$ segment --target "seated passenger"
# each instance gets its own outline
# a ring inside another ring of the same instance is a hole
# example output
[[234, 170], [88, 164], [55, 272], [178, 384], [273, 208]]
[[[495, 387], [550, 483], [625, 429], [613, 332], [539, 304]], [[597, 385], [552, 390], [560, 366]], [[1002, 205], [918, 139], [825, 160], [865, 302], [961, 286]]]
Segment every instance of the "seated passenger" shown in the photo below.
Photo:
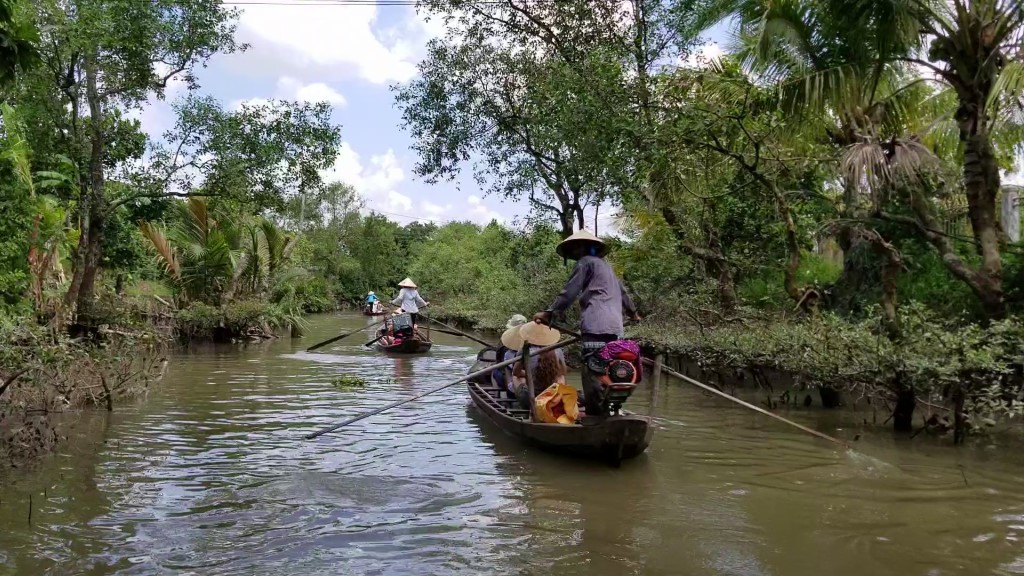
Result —
[[[497, 349], [495, 355], [495, 362], [499, 363], [510, 360], [518, 355], [523, 345], [523, 341], [519, 333], [519, 328], [527, 323], [525, 316], [517, 314], [511, 317], [506, 325], [506, 330], [501, 337], [501, 344]], [[515, 393], [512, 383], [510, 366], [492, 370], [492, 382], [500, 389], [506, 390], [511, 394]]]
[[[535, 397], [553, 384], [558, 383], [564, 383], [567, 372], [567, 366], [562, 349], [553, 350], [534, 354], [539, 350], [558, 342], [561, 334], [556, 330], [534, 323], [528, 323], [520, 328], [520, 336], [524, 342], [530, 342], [530, 352], [529, 367], [533, 382]], [[513, 377], [515, 394], [522, 408], [529, 409], [531, 404], [528, 385], [526, 379], [526, 369], [521, 361], [515, 364], [513, 370]]]

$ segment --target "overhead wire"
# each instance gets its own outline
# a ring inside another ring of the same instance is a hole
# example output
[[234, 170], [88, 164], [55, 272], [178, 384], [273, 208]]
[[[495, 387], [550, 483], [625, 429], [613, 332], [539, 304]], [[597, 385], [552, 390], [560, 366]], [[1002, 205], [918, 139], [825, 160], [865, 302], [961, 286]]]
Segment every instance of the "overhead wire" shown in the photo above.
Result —
[[[287, 6], [297, 6], [301, 7], [314, 6], [409, 6], [414, 7], [424, 3], [418, 0], [225, 0], [222, 4], [239, 6], [252, 5]], [[476, 4], [502, 4], [503, 2], [496, 0], [477, 0]], [[554, 1], [552, 0], [533, 0], [534, 2], [541, 1]]]

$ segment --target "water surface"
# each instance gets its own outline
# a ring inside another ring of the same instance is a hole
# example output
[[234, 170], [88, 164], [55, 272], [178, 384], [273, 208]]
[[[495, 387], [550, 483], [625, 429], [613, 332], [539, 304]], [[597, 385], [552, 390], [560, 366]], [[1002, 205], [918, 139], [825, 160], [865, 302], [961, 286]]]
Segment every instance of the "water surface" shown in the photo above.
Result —
[[[308, 338], [239, 346], [208, 347], [175, 356], [164, 382], [143, 401], [119, 407], [114, 413], [85, 413], [68, 424], [72, 438], [56, 456], [29, 470], [16, 472], [0, 497], [0, 574], [332, 574], [786, 575], [870, 575], [1024, 574], [1024, 464], [1019, 456], [983, 446], [958, 450], [921, 437], [907, 445], [874, 430], [858, 442], [859, 452], [845, 452], [677, 383], [661, 388], [657, 409], [658, 432], [648, 453], [616, 470], [597, 464], [564, 460], [525, 448], [476, 415], [462, 386], [374, 417], [314, 441], [302, 440], [303, 434], [355, 414], [437, 386], [465, 372], [478, 348], [473, 343], [437, 333], [429, 356], [393, 358], [361, 348], [371, 331], [310, 354], [302, 351], [313, 342], [372, 321], [351, 315], [315, 318]], [[855, 431], [802, 411], [793, 416], [839, 436], [852, 437]], [[364, 389], [341, 390], [329, 383], [339, 374], [357, 374], [368, 381]], [[646, 390], [629, 401], [635, 412], [648, 411]]]

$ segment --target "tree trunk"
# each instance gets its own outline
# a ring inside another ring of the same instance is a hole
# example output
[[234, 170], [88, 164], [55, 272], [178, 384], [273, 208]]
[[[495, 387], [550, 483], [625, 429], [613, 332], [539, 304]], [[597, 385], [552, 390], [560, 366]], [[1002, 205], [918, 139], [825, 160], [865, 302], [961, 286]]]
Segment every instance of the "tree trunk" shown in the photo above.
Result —
[[572, 235], [574, 231], [573, 225], [574, 217], [573, 213], [567, 209], [565, 209], [558, 213], [559, 221], [561, 229], [561, 237], [564, 239]]
[[[1002, 270], [996, 200], [1000, 185], [997, 159], [986, 130], [977, 127], [977, 133], [969, 134], [962, 123], [961, 138], [965, 144], [964, 169], [964, 181], [968, 204], [968, 214], [982, 261], [979, 273], [987, 279], [986, 288], [979, 296], [987, 314], [994, 318], [1002, 318], [1005, 314], [1005, 305], [1003, 301]], [[984, 121], [979, 118], [973, 118], [971, 123]]]
[[83, 219], [87, 219], [90, 232], [80, 243], [75, 275], [79, 282], [77, 289], [76, 306], [79, 323], [92, 323], [92, 307], [95, 291], [95, 283], [100, 263], [102, 248], [102, 230], [105, 219], [106, 205], [104, 196], [105, 180], [103, 166], [105, 151], [105, 140], [102, 123], [103, 117], [102, 103], [99, 96], [95, 55], [91, 54], [84, 59], [84, 68], [86, 76], [86, 91], [91, 121], [89, 172], [88, 189], [86, 193], [90, 200], [87, 213], [83, 215]]
[[893, 429], [894, 433], [909, 433], [913, 432], [912, 418], [916, 405], [916, 394], [913, 386], [904, 386], [902, 374], [897, 373], [896, 402], [893, 413]]
[[953, 385], [952, 395], [954, 418], [954, 444], [959, 445], [963, 443], [966, 437], [966, 419], [964, 411], [965, 399], [965, 394], [962, 383], [958, 382]]
[[89, 190], [83, 189], [80, 194], [79, 217], [79, 241], [75, 251], [72, 263], [72, 279], [65, 297], [64, 303], [68, 313], [69, 320], [73, 321], [77, 312], [76, 307], [85, 269], [85, 260], [88, 247], [90, 232], [90, 214], [91, 206]]
[[938, 251], [943, 263], [953, 276], [965, 282], [979, 300], [988, 316], [997, 319], [1005, 316], [1005, 305], [1003, 294], [1001, 271], [994, 276], [982, 270], [977, 270], [968, 265], [957, 253], [950, 239], [941, 232], [942, 227], [933, 214], [929, 201], [923, 197], [920, 190], [911, 189], [909, 192], [910, 204], [916, 218], [887, 215], [890, 220], [912, 224], [927, 241]]

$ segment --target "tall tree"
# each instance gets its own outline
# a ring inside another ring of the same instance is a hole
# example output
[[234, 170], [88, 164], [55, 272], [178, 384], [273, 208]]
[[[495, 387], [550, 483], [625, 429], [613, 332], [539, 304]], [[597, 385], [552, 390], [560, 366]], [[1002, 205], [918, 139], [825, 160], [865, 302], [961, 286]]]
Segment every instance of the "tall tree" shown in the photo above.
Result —
[[42, 65], [35, 76], [26, 83], [21, 99], [37, 100], [40, 112], [34, 120], [57, 146], [78, 164], [78, 212], [80, 240], [74, 259], [74, 275], [65, 301], [71, 309], [88, 315], [102, 256], [102, 232], [111, 207], [106, 186], [109, 171], [130, 157], [141, 157], [141, 149], [118, 151], [124, 130], [138, 132], [138, 127], [125, 120], [123, 112], [140, 106], [153, 96], [162, 97], [168, 82], [178, 75], [191, 87], [195, 86], [194, 70], [215, 53], [243, 48], [234, 41], [236, 11], [227, 10], [218, 0], [158, 0], [150, 3], [128, 0], [41, 0], [33, 4], [42, 33], [41, 52]]
[[428, 58], [420, 65], [421, 76], [397, 92], [405, 126], [414, 136], [420, 157], [416, 172], [431, 182], [454, 179], [465, 161], [475, 159], [474, 174], [481, 185], [490, 185], [489, 191], [510, 198], [526, 198], [534, 210], [545, 217], [556, 219], [565, 237], [584, 225], [583, 210], [602, 195], [605, 184], [600, 166], [590, 163], [564, 125], [564, 109], [573, 89], [560, 72], [559, 61], [516, 49], [505, 49], [488, 44], [451, 43], [435, 40], [430, 46]]
[[501, 179], [519, 186], [503, 186], [515, 197], [528, 199], [537, 188], [548, 191], [555, 202], [533, 204], [557, 215], [563, 234], [569, 233], [574, 222], [582, 227], [582, 206], [608, 200], [615, 202], [642, 191], [641, 165], [652, 154], [651, 135], [657, 113], [652, 96], [659, 71], [678, 67], [694, 44], [695, 9], [707, 3], [699, 0], [675, 2], [664, 0], [573, 0], [561, 2], [431, 0], [424, 5], [451, 25], [446, 39], [435, 43], [432, 55], [424, 64], [424, 80], [399, 94], [406, 109], [406, 120], [421, 143], [421, 160], [428, 167], [466, 161], [477, 150], [463, 144], [487, 139], [485, 150], [500, 152], [486, 157], [485, 167], [507, 170], [519, 178]]

